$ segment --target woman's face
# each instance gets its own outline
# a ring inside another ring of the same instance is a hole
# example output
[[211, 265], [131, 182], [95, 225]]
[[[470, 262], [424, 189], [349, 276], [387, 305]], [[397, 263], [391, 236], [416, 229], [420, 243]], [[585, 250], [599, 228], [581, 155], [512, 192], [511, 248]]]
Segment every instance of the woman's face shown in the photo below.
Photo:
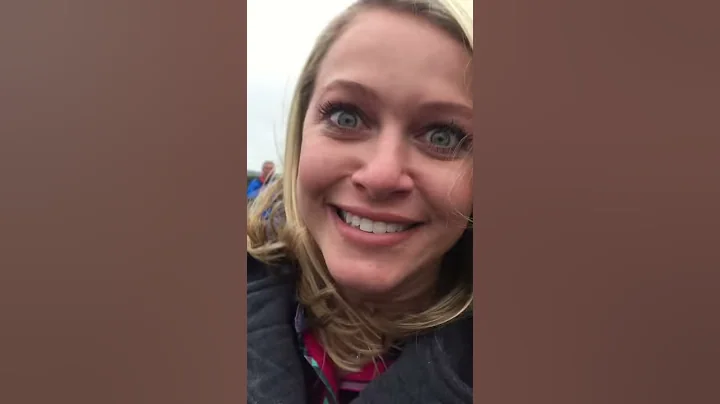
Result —
[[472, 208], [472, 182], [471, 131], [473, 106], [469, 70], [472, 56], [449, 35], [416, 16], [372, 8], [359, 13], [333, 45], [320, 66], [315, 88], [305, 117], [299, 163], [297, 201], [300, 215], [320, 249], [332, 277], [343, 288], [364, 293], [380, 294], [418, 287], [417, 282], [433, 282], [442, 257], [462, 235]]

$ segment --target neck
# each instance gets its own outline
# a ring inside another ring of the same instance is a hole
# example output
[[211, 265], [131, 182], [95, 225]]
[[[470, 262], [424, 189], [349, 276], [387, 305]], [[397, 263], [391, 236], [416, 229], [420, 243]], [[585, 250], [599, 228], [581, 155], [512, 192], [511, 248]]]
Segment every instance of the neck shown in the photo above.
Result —
[[341, 288], [342, 295], [352, 307], [358, 310], [374, 313], [382, 313], [384, 317], [390, 319], [403, 316], [411, 313], [423, 311], [431, 305], [436, 295], [436, 289], [440, 266], [439, 263], [423, 271], [420, 271], [395, 288], [381, 293], [375, 293]]
[[399, 286], [383, 293], [372, 293], [349, 288], [336, 287], [345, 302], [360, 319], [339, 307], [330, 299], [322, 299], [308, 298], [309, 285], [305, 284], [302, 277], [300, 289], [300, 301], [310, 308], [310, 312], [314, 319], [314, 331], [324, 346], [332, 347], [327, 354], [339, 367], [351, 370], [359, 365], [364, 364], [385, 353], [389, 348], [407, 335], [408, 330], [401, 325], [409, 314], [419, 313], [427, 309], [433, 302], [436, 295], [440, 263], [422, 271], [418, 271]]

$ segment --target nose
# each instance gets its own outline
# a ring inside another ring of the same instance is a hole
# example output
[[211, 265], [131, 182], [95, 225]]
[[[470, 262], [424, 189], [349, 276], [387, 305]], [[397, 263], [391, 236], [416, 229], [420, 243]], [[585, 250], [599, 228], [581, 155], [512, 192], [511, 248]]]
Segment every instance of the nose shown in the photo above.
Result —
[[356, 188], [367, 195], [371, 200], [382, 200], [407, 194], [414, 188], [414, 182], [407, 169], [408, 163], [408, 146], [404, 135], [387, 134], [378, 136], [374, 147], [369, 149], [362, 166], [352, 175], [351, 179]]

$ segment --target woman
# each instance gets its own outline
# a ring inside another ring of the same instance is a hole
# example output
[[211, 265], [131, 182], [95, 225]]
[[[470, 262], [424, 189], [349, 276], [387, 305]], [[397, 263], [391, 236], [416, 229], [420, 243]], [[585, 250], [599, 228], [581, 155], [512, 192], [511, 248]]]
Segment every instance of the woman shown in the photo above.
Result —
[[267, 188], [256, 201], [248, 217], [248, 403], [385, 403], [472, 403], [472, 231], [472, 102], [470, 65], [472, 60], [472, 3], [466, 0], [359, 0], [322, 32], [301, 74], [290, 112], [283, 178]]

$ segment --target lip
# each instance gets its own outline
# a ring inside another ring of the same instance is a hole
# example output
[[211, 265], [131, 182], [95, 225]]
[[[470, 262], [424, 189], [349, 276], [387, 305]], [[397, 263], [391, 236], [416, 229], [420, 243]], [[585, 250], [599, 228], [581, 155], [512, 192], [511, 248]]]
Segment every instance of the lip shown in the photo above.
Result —
[[378, 234], [374, 233], [369, 233], [349, 225], [338, 216], [336, 206], [328, 205], [327, 211], [330, 219], [335, 226], [341, 237], [353, 244], [370, 248], [375, 247], [391, 247], [403, 243], [415, 234], [421, 226], [417, 226], [404, 231], [399, 232]]
[[348, 206], [342, 205], [332, 204], [329, 206], [352, 214], [358, 216], [366, 218], [375, 221], [380, 221], [406, 225], [415, 225], [420, 224], [424, 221], [414, 219], [399, 215], [388, 213], [374, 212], [365, 208]]

